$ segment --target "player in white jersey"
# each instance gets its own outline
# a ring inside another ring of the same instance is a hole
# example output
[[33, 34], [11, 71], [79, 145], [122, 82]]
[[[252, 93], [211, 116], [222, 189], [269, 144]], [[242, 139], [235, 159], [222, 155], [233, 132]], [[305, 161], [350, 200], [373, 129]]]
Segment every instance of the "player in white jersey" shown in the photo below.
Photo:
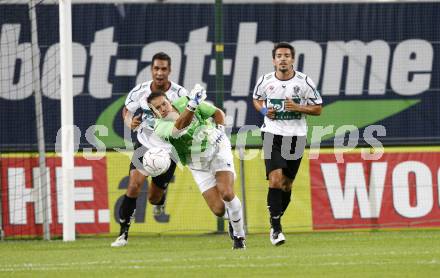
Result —
[[[163, 52], [159, 52], [153, 56], [151, 66], [152, 80], [137, 85], [131, 90], [126, 99], [122, 114], [125, 124], [137, 133], [134, 149], [135, 149], [130, 165], [128, 186], [120, 207], [119, 214], [121, 228], [119, 236], [111, 246], [116, 247], [125, 246], [128, 242], [128, 233], [130, 225], [136, 209], [136, 200], [148, 174], [143, 168], [142, 159], [145, 152], [152, 147], [159, 147], [171, 151], [171, 145], [165, 142], [153, 133], [154, 125], [154, 116], [149, 107], [147, 101], [148, 96], [157, 93], [165, 93], [168, 98], [172, 101], [188, 94], [186, 90], [181, 86], [167, 79], [171, 71], [171, 58]], [[154, 213], [156, 216], [164, 213], [164, 208], [167, 189], [168, 185], [174, 174], [176, 165], [173, 160], [168, 170], [163, 174], [152, 178], [151, 182], [148, 189], [148, 199], [150, 203], [154, 205]], [[141, 113], [136, 115], [139, 110]]]
[[282, 245], [285, 241], [285, 237], [282, 231], [281, 218], [290, 203], [292, 184], [299, 168], [306, 141], [307, 130], [306, 115], [320, 115], [322, 108], [322, 100], [312, 80], [305, 74], [294, 70], [293, 66], [295, 53], [294, 49], [289, 43], [282, 42], [275, 45], [272, 54], [275, 71], [261, 76], [257, 82], [253, 94], [253, 102], [255, 109], [264, 116], [264, 122], [261, 128], [263, 141], [263, 146], [265, 158], [266, 176], [269, 181], [269, 188], [267, 198], [267, 205], [269, 210], [271, 227], [270, 234], [270, 239], [273, 245]]

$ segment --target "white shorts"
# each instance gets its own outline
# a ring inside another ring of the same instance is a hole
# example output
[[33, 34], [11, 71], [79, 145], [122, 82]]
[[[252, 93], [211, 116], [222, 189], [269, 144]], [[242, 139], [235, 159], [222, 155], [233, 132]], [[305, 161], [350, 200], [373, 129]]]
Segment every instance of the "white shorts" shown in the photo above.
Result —
[[206, 165], [203, 169], [194, 169], [190, 167], [193, 177], [195, 181], [198, 186], [201, 193], [202, 193], [215, 186], [216, 186], [216, 181], [215, 176], [216, 172], [223, 171], [228, 171], [233, 173], [235, 181], [236, 175], [234, 165], [232, 152], [230, 142], [225, 142], [224, 144], [220, 144], [219, 147], [218, 152], [214, 154], [211, 160]]

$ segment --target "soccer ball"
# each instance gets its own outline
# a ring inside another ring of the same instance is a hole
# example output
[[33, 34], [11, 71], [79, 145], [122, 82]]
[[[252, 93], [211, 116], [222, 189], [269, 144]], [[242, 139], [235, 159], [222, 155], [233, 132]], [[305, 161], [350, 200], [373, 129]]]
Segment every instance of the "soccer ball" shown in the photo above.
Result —
[[170, 156], [168, 152], [160, 148], [151, 148], [144, 154], [143, 159], [143, 166], [145, 170], [151, 177], [155, 177], [160, 175], [166, 172], [169, 168], [171, 164], [171, 160]]

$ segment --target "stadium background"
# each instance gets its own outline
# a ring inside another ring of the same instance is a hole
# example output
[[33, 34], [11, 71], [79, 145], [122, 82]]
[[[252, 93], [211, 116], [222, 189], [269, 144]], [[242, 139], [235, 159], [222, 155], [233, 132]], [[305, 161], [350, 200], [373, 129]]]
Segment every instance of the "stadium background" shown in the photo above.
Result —
[[[435, 227], [440, 225], [439, 115], [439, 31], [439, 3], [338, 3], [286, 4], [264, 2], [257, 4], [223, 4], [224, 58], [224, 108], [230, 119], [229, 126], [233, 134], [243, 127], [252, 129], [261, 124], [261, 117], [252, 109], [251, 92], [258, 76], [272, 70], [270, 52], [275, 41], [290, 41], [297, 49], [297, 69], [311, 75], [323, 97], [325, 105], [323, 115], [308, 120], [311, 126], [331, 127], [333, 133], [325, 136], [319, 159], [310, 159], [307, 151], [294, 187], [294, 202], [283, 220], [285, 231], [309, 231], [327, 229], [367, 229], [413, 227]], [[173, 59], [171, 79], [190, 89], [196, 82], [206, 84], [211, 102], [216, 100], [215, 84], [214, 5], [203, 3], [181, 4], [175, 3], [102, 2], [73, 5], [74, 95], [75, 123], [78, 127], [78, 152], [75, 163], [77, 168], [75, 188], [77, 234], [115, 234], [118, 229], [114, 215], [120, 196], [124, 193], [130, 153], [124, 151], [123, 130], [120, 113], [126, 93], [137, 83], [150, 78], [149, 60], [156, 51], [166, 51]], [[41, 206], [35, 186], [38, 166], [31, 64], [31, 30], [28, 17], [28, 6], [20, 1], [1, 1], [0, 6], [0, 112], [0, 161], [2, 228], [6, 237], [41, 235]], [[61, 196], [59, 180], [60, 159], [55, 155], [57, 136], [60, 127], [58, 35], [58, 7], [43, 0], [37, 7], [38, 35], [45, 135], [50, 185], [52, 234], [61, 235]], [[206, 206], [187, 170], [178, 170], [167, 203], [167, 216], [155, 219], [143, 193], [138, 202], [136, 222], [132, 231], [143, 233], [197, 233], [216, 232], [218, 223]], [[267, 232], [268, 226], [265, 198], [267, 189], [257, 134], [248, 141], [247, 158], [241, 164], [236, 154], [237, 179], [236, 192], [245, 186], [247, 223], [248, 232]], [[365, 160], [362, 151], [373, 152], [363, 135], [366, 127], [380, 124], [386, 128], [386, 136], [375, 134], [385, 146], [385, 154], [377, 161]], [[347, 133], [357, 127], [360, 131], [359, 148], [343, 156], [343, 163], [333, 153], [334, 135], [350, 143]], [[86, 148], [96, 149], [101, 140], [107, 148], [106, 152], [90, 155], [95, 159], [85, 159], [82, 151]], [[105, 125], [108, 136], [96, 132], [97, 137], [87, 141], [86, 132], [95, 133], [94, 125]]]

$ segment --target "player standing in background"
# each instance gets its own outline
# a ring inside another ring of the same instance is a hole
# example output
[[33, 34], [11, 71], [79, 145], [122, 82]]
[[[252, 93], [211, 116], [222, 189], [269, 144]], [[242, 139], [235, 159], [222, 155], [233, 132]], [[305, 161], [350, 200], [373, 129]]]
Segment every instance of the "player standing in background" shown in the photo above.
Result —
[[173, 145], [182, 164], [189, 167], [202, 195], [212, 212], [219, 217], [223, 217], [227, 213], [229, 217], [230, 228], [230, 235], [233, 241], [233, 249], [246, 249], [245, 236], [241, 202], [233, 191], [233, 185], [236, 176], [230, 142], [224, 131], [225, 114], [219, 108], [202, 101], [206, 96], [206, 90], [197, 84], [188, 97], [181, 97], [171, 103], [164, 94], [151, 94], [147, 100], [158, 118], [155, 124], [154, 132], [159, 136]]
[[266, 177], [269, 181], [269, 188], [267, 198], [267, 205], [269, 210], [271, 227], [270, 234], [270, 240], [273, 245], [282, 245], [285, 241], [285, 237], [282, 231], [281, 218], [290, 203], [291, 197], [292, 184], [298, 171], [306, 142], [307, 130], [306, 115], [320, 115], [322, 108], [322, 100], [312, 80], [305, 74], [294, 70], [293, 66], [294, 62], [295, 50], [289, 43], [281, 42], [274, 46], [272, 54], [275, 71], [261, 76], [258, 80], [253, 93], [253, 103], [256, 110], [264, 116], [264, 122], [261, 128], [266, 170]]
[[[129, 181], [127, 190], [119, 210], [120, 233], [118, 237], [111, 245], [113, 247], [125, 246], [128, 242], [128, 233], [131, 222], [134, 216], [136, 205], [136, 200], [140, 192], [142, 186], [148, 174], [143, 170], [142, 159], [145, 152], [152, 147], [160, 147], [170, 151], [171, 146], [159, 138], [153, 133], [154, 123], [154, 118], [153, 114], [146, 103], [146, 98], [153, 92], [163, 92], [171, 101], [188, 94], [186, 90], [181, 86], [173, 82], [168, 80], [171, 70], [171, 59], [166, 53], [160, 52], [152, 56], [151, 73], [153, 79], [137, 85], [131, 90], [126, 99], [122, 114], [125, 124], [132, 130], [137, 132], [134, 148], [135, 150], [129, 168]], [[169, 169], [163, 174], [152, 178], [148, 191], [148, 199], [150, 203], [154, 205], [153, 214], [158, 215], [164, 212], [164, 208], [168, 184], [174, 175], [176, 164], [173, 160]], [[141, 114], [134, 116], [139, 109], [143, 110]]]

